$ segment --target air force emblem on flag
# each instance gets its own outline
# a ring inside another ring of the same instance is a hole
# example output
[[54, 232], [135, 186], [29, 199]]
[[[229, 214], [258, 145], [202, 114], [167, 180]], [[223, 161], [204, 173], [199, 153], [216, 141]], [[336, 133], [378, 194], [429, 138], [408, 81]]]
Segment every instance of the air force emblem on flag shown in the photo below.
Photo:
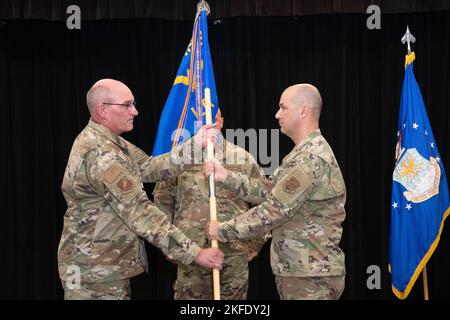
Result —
[[401, 156], [395, 168], [393, 176], [393, 180], [401, 184], [407, 191], [402, 193], [409, 202], [419, 203], [424, 201], [439, 193], [439, 185], [441, 173], [439, 165], [434, 157], [432, 157], [428, 160], [419, 153], [416, 148], [409, 148]]

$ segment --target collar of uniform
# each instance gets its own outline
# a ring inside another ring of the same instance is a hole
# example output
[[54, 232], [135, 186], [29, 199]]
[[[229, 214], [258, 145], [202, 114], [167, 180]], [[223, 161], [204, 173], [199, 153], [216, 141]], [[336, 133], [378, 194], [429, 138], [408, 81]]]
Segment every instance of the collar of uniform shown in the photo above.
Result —
[[286, 162], [291, 160], [305, 145], [315, 138], [321, 135], [321, 133], [320, 129], [316, 129], [307, 135], [299, 144], [295, 146], [291, 152], [284, 158], [282, 162]]
[[107, 128], [101, 124], [96, 122], [91, 118], [89, 122], [88, 126], [94, 129], [107, 139], [113, 142], [123, 149], [128, 151], [128, 149], [125, 142], [124, 143], [124, 139], [117, 135]]
[[316, 129], [306, 136], [294, 149], [299, 150], [301, 150], [305, 144], [309, 143], [312, 140], [317, 137], [321, 135], [321, 133], [320, 129]]

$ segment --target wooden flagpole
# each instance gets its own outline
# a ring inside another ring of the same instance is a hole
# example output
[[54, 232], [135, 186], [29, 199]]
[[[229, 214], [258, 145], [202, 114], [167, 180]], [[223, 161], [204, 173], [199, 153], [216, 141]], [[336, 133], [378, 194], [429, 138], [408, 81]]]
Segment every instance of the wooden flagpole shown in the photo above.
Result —
[[[212, 172], [209, 177], [209, 191], [210, 217], [210, 221], [217, 221], [217, 209], [216, 204], [215, 189], [214, 172]], [[210, 89], [205, 87], [205, 106], [206, 120], [206, 124], [212, 124], [211, 101]], [[219, 270], [213, 268], [213, 282], [214, 300], [220, 300], [220, 275]], [[214, 146], [213, 142], [208, 140], [207, 143], [207, 160], [214, 160]], [[218, 240], [211, 240], [211, 247], [218, 248]]]

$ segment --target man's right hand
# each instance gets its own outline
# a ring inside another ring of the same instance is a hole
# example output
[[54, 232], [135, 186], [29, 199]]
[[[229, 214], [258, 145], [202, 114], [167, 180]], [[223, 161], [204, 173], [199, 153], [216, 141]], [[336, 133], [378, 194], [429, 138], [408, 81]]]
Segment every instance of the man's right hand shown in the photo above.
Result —
[[220, 249], [216, 248], [206, 248], [201, 250], [199, 255], [196, 257], [195, 262], [199, 265], [205, 268], [212, 268], [214, 269], [221, 270], [222, 268], [223, 263], [224, 259], [224, 255], [222, 251]]
[[212, 159], [214, 160], [206, 160], [203, 165], [203, 173], [207, 178], [214, 170], [214, 180], [217, 182], [224, 182], [227, 176], [227, 171], [223, 166], [217, 159]]
[[201, 146], [201, 149], [205, 149], [207, 145], [208, 140], [215, 144], [216, 141], [218, 136], [220, 135], [220, 131], [216, 128], [217, 123], [212, 123], [214, 124], [210, 124], [202, 126], [197, 133], [193, 136], [194, 142], [197, 146]]

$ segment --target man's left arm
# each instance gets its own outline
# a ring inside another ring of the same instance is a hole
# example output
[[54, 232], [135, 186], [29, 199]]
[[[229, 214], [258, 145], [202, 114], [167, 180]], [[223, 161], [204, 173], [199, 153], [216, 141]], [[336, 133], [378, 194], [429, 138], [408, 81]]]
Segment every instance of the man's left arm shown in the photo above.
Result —
[[155, 157], [149, 156], [139, 148], [128, 142], [128, 148], [133, 158], [139, 166], [142, 182], [154, 182], [169, 178], [175, 178], [189, 167], [202, 161], [203, 150], [206, 146], [207, 140], [215, 141], [218, 135], [218, 131], [214, 124], [201, 127], [199, 131], [185, 142], [176, 146], [168, 153]]
[[178, 146], [169, 152], [156, 157], [149, 156], [139, 148], [128, 142], [128, 148], [132, 157], [139, 167], [142, 182], [149, 183], [160, 181], [164, 179], [175, 178], [194, 162], [194, 156], [198, 151], [201, 155], [201, 148], [195, 146], [193, 139], [190, 139], [186, 142]]

